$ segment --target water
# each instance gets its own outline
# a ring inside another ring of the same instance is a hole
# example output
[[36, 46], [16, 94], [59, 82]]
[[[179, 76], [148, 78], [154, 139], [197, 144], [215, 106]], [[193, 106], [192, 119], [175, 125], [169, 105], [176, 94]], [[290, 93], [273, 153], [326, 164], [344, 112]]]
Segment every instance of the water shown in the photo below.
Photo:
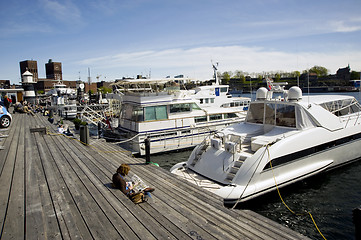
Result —
[[[322, 239], [310, 217], [306, 212], [310, 212], [322, 234], [329, 240], [334, 239], [354, 239], [354, 225], [352, 221], [352, 211], [354, 208], [361, 207], [361, 160], [338, 169], [315, 176], [294, 184], [285, 188], [280, 188], [281, 197], [291, 210], [297, 213], [296, 215], [289, 211], [282, 202], [276, 191], [275, 191], [236, 207], [250, 209], [262, 215], [294, 230], [312, 239]], [[192, 150], [184, 151], [161, 154], [152, 156], [150, 161], [158, 163], [163, 168], [169, 170], [174, 164], [187, 160]], [[336, 93], [334, 94], [353, 95], [360, 101], [361, 93]], [[252, 98], [256, 95], [252, 93]], [[241, 95], [250, 97], [250, 95]]]

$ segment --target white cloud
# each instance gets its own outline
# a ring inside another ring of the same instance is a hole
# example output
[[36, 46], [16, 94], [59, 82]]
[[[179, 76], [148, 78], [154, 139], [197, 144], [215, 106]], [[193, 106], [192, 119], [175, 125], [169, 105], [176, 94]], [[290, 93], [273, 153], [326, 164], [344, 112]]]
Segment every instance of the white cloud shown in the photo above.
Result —
[[74, 4], [69, 0], [67, 0], [59, 2], [55, 0], [40, 0], [41, 5], [44, 7], [46, 12], [53, 17], [63, 22], [70, 23], [79, 22], [81, 19], [81, 13], [77, 6]]
[[349, 64], [356, 69], [361, 69], [361, 52], [335, 52], [328, 54], [312, 52], [289, 53], [278, 51], [271, 51], [260, 48], [250, 48], [239, 46], [228, 46], [224, 47], [203, 47], [188, 49], [175, 48], [158, 51], [149, 51], [122, 53], [103, 57], [86, 59], [76, 63], [83, 66], [91, 66], [96, 68], [117, 78], [127, 75], [135, 76], [145, 69], [150, 69], [160, 77], [171, 75], [184, 74], [185, 76], [202, 79], [208, 79], [212, 77], [211, 59], [214, 62], [219, 62], [219, 72], [238, 70], [251, 73], [253, 72], [257, 73], [273, 71], [302, 71], [317, 65], [325, 67], [330, 70], [330, 73], [335, 73], [338, 68], [344, 67]]
[[330, 25], [334, 31], [339, 32], [351, 32], [360, 31], [361, 29], [361, 18], [355, 18], [353, 19], [345, 20], [331, 21]]

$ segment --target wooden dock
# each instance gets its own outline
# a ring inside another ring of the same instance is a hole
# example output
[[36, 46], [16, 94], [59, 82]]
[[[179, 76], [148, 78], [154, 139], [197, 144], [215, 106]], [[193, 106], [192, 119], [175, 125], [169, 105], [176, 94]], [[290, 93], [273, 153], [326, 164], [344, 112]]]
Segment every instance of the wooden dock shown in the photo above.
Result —
[[[308, 239], [302, 235], [249, 210], [235, 210], [224, 208], [222, 199], [180, 179], [161, 168], [153, 165], [145, 165], [143, 161], [131, 157], [116, 145], [92, 138], [88, 147], [78, 141], [55, 133], [56, 126], [49, 123], [45, 116], [39, 115], [13, 114], [13, 121], [9, 129], [0, 133], [9, 135], [0, 142], [4, 149], [0, 151], [0, 239], [170, 239]], [[136, 205], [118, 190], [111, 187], [111, 178], [116, 169], [122, 163], [131, 164], [131, 171], [139, 176], [147, 183], [157, 189], [152, 193], [153, 201]], [[45, 126], [50, 133], [45, 132]]]

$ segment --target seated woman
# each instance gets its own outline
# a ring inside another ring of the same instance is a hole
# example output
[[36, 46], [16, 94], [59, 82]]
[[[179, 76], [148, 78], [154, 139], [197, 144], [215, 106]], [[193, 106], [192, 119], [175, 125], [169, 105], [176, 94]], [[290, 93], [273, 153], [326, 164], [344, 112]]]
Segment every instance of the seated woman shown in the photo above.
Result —
[[127, 182], [125, 178], [128, 174], [130, 170], [130, 168], [128, 164], [121, 164], [114, 175], [113, 175], [112, 179], [114, 187], [115, 187], [119, 189], [126, 195], [130, 198], [131, 198], [133, 202], [138, 203], [146, 201], [148, 199], [142, 199], [138, 201], [133, 200], [133, 199], [137, 194], [141, 193], [145, 194], [148, 198], [151, 198], [150, 192], [154, 192], [154, 188], [150, 188], [143, 183], [138, 176], [134, 175], [136, 177], [137, 181], [138, 182]]

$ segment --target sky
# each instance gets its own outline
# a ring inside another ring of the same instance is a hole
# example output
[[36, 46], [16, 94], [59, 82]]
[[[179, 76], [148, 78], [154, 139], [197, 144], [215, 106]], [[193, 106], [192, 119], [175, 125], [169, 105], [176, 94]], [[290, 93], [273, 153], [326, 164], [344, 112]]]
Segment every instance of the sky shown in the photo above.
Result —
[[45, 64], [50, 58], [55, 62], [62, 62], [63, 80], [87, 80], [89, 67], [92, 81], [111, 81], [125, 77], [135, 77], [139, 74], [153, 78], [161, 78], [183, 74], [186, 77], [201, 80], [211, 79], [213, 75], [212, 63], [219, 63], [218, 72], [241, 71], [250, 73], [303, 71], [316, 65], [327, 68], [330, 74], [336, 73], [337, 69], [345, 67], [349, 64], [352, 70], [361, 72], [361, 0], [254, 0], [250, 1], [238, 0], [89, 0], [0, 0], [0, 79], [7, 79], [14, 83], [20, 83], [20, 73], [19, 62], [26, 60], [37, 60], [39, 78], [45, 78]]

